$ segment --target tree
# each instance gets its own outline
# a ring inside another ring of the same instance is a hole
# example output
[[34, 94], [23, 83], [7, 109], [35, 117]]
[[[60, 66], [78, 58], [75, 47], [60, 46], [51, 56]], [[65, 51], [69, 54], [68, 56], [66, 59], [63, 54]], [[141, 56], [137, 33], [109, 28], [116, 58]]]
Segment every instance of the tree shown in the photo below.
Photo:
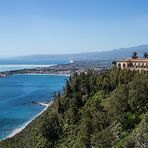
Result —
[[127, 115], [126, 113], [129, 107], [128, 106], [128, 89], [126, 85], [121, 85], [118, 87], [112, 92], [109, 104], [109, 111], [113, 117], [115, 119], [125, 128], [127, 128]]
[[132, 58], [134, 59], [138, 58], [137, 53], [138, 52], [133, 52]]
[[66, 80], [66, 84], [65, 93], [67, 97], [70, 97], [72, 92], [71, 87], [68, 80], [67, 82]]
[[51, 143], [51, 145], [53, 145], [60, 135], [61, 129], [60, 124], [59, 126], [58, 115], [55, 113], [51, 113], [49, 117], [48, 115], [46, 118], [46, 122], [42, 122], [40, 123], [41, 125], [41, 132], [42, 136], [49, 140]]
[[103, 129], [100, 133], [99, 131], [93, 134], [91, 139], [92, 147], [97, 148], [111, 148], [112, 147], [112, 143], [114, 139], [114, 138], [113, 134], [109, 128], [104, 130]]
[[148, 58], [148, 53], [146, 51], [144, 54], [144, 58]]
[[146, 77], [142, 78], [138, 78], [130, 83], [129, 84], [129, 98], [128, 102], [133, 112], [140, 112], [146, 110], [147, 110], [148, 106], [147, 102], [148, 98], [148, 82], [146, 78]]
[[116, 65], [116, 61], [112, 61], [112, 65], [116, 66], [114, 65]]

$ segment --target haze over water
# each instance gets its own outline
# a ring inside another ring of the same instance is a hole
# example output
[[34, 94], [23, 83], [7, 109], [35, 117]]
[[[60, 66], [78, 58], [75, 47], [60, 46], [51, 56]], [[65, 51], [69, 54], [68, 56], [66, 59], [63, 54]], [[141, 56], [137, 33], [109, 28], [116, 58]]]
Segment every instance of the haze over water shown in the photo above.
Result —
[[20, 60], [16, 59], [18, 60], [12, 59], [14, 60], [10, 59], [0, 59], [0, 72], [4, 71], [15, 70], [23, 69], [28, 68], [28, 69], [32, 68], [43, 67], [47, 67], [58, 64], [64, 64], [69, 63], [69, 60], [65, 59], [28, 59], [30, 60], [26, 59], [24, 60], [18, 59]]

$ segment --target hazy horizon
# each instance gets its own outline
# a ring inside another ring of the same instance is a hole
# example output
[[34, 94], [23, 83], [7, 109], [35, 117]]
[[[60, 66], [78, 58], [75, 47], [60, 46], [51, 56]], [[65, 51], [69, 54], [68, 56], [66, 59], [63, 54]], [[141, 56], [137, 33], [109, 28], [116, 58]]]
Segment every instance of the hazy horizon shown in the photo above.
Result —
[[65, 55], [71, 55], [80, 54], [87, 53], [85, 54], [90, 53], [95, 53], [110, 52], [111, 51], [123, 49], [124, 50], [125, 49], [136, 48], [142, 46], [148, 46], [148, 44], [142, 44], [140, 45], [133, 46], [131, 47], [122, 47], [114, 49], [103, 50], [97, 51], [87, 51], [81, 52], [80, 50], [80, 52], [66, 53], [55, 53], [49, 54], [51, 53], [45, 53], [33, 54], [19, 55], [10, 56], [2, 57], [0, 55], [0, 59], [4, 59], [15, 58], [27, 57], [32, 56], [41, 56], [44, 55], [42, 56], [46, 55], [49, 56], [47, 55], [51, 56], [60, 55], [58, 56], [62, 55], [60, 56]]
[[114, 49], [130, 47], [139, 45], [147, 43], [148, 34], [147, 23], [148, 11], [147, 9], [148, 1], [144, 0], [143, 1], [137, 0], [132, 1], [126, 0], [92, 0], [49, 0], [6, 0], [0, 2], [0, 17], [1, 21], [0, 26], [0, 57], [13, 57], [33, 55], [48, 54], [69, 54], [73, 53], [94, 52], [105, 51]]

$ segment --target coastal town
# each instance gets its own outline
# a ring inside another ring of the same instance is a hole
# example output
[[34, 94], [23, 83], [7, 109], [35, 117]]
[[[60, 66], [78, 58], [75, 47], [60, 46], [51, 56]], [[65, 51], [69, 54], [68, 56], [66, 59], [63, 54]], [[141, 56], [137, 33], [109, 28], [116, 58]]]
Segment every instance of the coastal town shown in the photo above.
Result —
[[70, 75], [76, 72], [79, 74], [86, 71], [91, 70], [98, 72], [108, 69], [114, 65], [118, 68], [124, 69], [137, 70], [143, 70], [148, 71], [148, 54], [146, 53], [144, 53], [143, 59], [142, 57], [138, 57], [136, 52], [134, 52], [132, 56], [130, 58], [122, 59], [117, 60], [112, 62], [111, 60], [100, 60], [76, 61], [71, 62], [67, 64], [60, 64], [52, 66], [46, 67], [40, 67], [28, 69], [15, 70], [0, 72], [0, 78], [4, 78], [9, 75], [16, 74], [55, 74]]
[[2, 78], [6, 77], [6, 74], [0, 73], [0, 78]]
[[0, 73], [0, 77], [3, 78], [9, 75], [16, 74], [29, 74], [27, 73], [36, 74], [56, 74], [69, 75], [74, 73], [75, 72], [79, 73], [77, 74], [91, 70], [98, 71], [98, 72], [106, 69], [110, 67], [111, 65], [111, 60], [102, 60], [104, 61], [96, 60], [93, 60], [89, 61], [74, 61], [73, 63], [65, 64], [60, 64], [52, 66], [46, 67], [39, 67], [30, 69], [26, 69], [16, 70], [2, 72]]

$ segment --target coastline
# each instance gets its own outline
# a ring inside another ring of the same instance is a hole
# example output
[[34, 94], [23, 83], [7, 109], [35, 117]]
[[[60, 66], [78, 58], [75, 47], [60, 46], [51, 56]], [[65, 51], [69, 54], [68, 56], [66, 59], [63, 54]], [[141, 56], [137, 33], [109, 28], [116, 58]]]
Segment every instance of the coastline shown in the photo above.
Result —
[[57, 65], [55, 64], [42, 64], [44, 65], [36, 64], [0, 64], [0, 73], [5, 73], [13, 71], [18, 71], [26, 69], [27, 70], [28, 68], [28, 70], [32, 69], [45, 68], [51, 67]]
[[51, 75], [56, 76], [68, 76], [68, 77], [72, 75], [68, 74], [60, 74], [52, 73], [54, 74], [50, 73], [52, 74], [40, 73], [25, 73], [23, 74], [11, 74], [14, 75], [48, 75], [53, 76]]
[[46, 104], [48, 103], [40, 103], [39, 101], [39, 105], [44, 106], [46, 107], [40, 112], [32, 118], [32, 119], [25, 123], [20, 127], [11, 132], [8, 136], [1, 140], [0, 141], [2, 141], [13, 137], [17, 134], [21, 132], [24, 128], [27, 128], [25, 127], [29, 125], [27, 124], [29, 124], [44, 112], [48, 109], [47, 108], [51, 106], [54, 102], [55, 101], [50, 101], [50, 103]]
[[[52, 99], [49, 103], [38, 102], [38, 103], [40, 106], [44, 106], [44, 107], [39, 113], [34, 116], [28, 121], [27, 121], [19, 127], [13, 130], [12, 131], [12, 132], [5, 137], [1, 139], [0, 140], [1, 141], [14, 137], [15, 135], [19, 133], [25, 128], [27, 128], [25, 127], [29, 125], [27, 124], [29, 124], [35, 119], [39, 116], [45, 111], [46, 111], [48, 107], [50, 107], [53, 103]], [[14, 75], [48, 75], [53, 76], [51, 75], [55, 76], [53, 75], [58, 76], [65, 76], [69, 77], [71, 75], [69, 74], [59, 74], [53, 73], [55, 74], [50, 73], [52, 74], [44, 73], [19, 73], [17, 74], [11, 74]]]

